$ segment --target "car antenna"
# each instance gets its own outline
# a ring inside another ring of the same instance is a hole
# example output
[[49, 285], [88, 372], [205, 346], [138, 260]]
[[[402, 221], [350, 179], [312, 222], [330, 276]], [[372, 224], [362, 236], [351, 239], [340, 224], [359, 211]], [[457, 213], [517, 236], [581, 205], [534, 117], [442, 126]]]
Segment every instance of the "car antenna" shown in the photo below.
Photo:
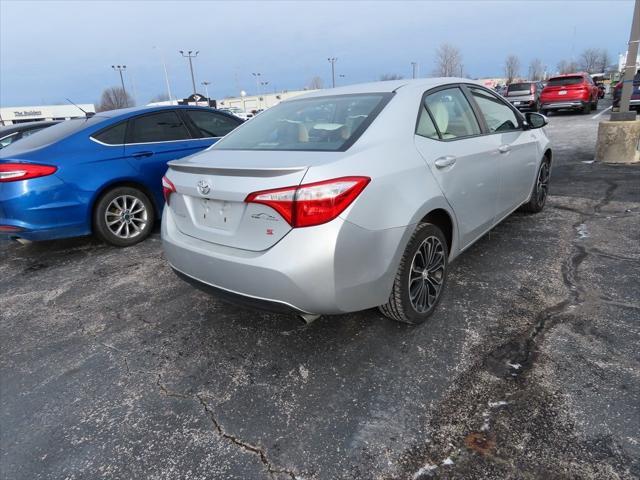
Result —
[[87, 118], [89, 118], [95, 115], [95, 113], [93, 112], [88, 112], [83, 109], [68, 98], [65, 98], [67, 101], [76, 107], [84, 113]]

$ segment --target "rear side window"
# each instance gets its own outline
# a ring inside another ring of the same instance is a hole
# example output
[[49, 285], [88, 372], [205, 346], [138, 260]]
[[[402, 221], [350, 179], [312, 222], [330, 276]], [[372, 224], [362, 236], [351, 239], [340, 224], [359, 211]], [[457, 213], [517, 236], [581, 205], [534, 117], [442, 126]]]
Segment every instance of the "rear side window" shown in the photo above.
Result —
[[438, 133], [431, 117], [424, 104], [421, 107], [420, 114], [416, 131], [417, 134], [428, 138], [439, 139]]
[[164, 111], [135, 118], [131, 120], [132, 124], [131, 133], [126, 143], [145, 143], [183, 140], [191, 138], [185, 125], [180, 119], [175, 111]]
[[471, 92], [486, 122], [488, 128], [491, 133], [497, 132], [501, 132], [519, 129], [519, 124], [518, 119], [514, 111], [496, 96], [486, 91], [480, 89], [470, 88]]
[[121, 145], [125, 143], [125, 135], [126, 131], [127, 121], [124, 121], [104, 130], [93, 136], [97, 140], [103, 143], [110, 145]]
[[558, 77], [549, 79], [547, 86], [562, 86], [575, 85], [583, 83], [584, 79], [582, 76], [569, 76], [565, 77]]
[[428, 95], [425, 100], [425, 104], [434, 119], [440, 138], [447, 139], [476, 135], [481, 133], [479, 125], [471, 107], [465, 96], [459, 88], [455, 87], [438, 91]]
[[218, 113], [199, 110], [187, 110], [187, 115], [193, 123], [198, 131], [201, 137], [222, 137], [234, 129], [241, 123], [240, 121]]

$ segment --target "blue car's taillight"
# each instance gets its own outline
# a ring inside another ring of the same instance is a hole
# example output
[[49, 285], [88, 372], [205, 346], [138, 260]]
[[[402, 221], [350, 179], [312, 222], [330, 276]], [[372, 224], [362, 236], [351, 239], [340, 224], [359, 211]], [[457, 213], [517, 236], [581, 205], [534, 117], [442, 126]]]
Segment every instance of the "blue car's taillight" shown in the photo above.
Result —
[[0, 182], [8, 182], [17, 181], [40, 177], [53, 174], [58, 168], [54, 166], [37, 164], [25, 163], [0, 163]]

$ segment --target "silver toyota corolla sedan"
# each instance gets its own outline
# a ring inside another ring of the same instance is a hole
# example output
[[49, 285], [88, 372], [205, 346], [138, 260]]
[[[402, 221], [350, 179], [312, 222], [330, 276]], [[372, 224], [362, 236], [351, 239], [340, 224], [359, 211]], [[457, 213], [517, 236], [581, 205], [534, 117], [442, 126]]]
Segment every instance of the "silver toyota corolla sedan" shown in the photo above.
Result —
[[171, 163], [163, 181], [166, 202], [162, 222], [162, 239], [167, 260], [180, 277], [225, 299], [269, 309], [298, 311], [307, 322], [321, 314], [335, 314], [377, 307], [389, 318], [408, 323], [421, 323], [433, 312], [446, 286], [448, 263], [517, 208], [539, 213], [546, 201], [552, 153], [543, 128], [547, 119], [536, 113], [521, 114], [505, 100], [477, 83], [461, 78], [436, 78], [364, 84], [314, 92], [283, 102], [248, 121], [206, 151]]

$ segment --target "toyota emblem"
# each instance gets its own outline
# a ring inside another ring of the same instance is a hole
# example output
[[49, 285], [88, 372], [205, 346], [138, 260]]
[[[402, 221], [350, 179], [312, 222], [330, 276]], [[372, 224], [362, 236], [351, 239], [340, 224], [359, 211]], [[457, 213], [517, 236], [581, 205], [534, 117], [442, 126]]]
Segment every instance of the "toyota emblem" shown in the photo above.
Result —
[[198, 191], [203, 195], [207, 195], [210, 192], [211, 188], [209, 184], [206, 180], [203, 179], [198, 181], [197, 186]]

